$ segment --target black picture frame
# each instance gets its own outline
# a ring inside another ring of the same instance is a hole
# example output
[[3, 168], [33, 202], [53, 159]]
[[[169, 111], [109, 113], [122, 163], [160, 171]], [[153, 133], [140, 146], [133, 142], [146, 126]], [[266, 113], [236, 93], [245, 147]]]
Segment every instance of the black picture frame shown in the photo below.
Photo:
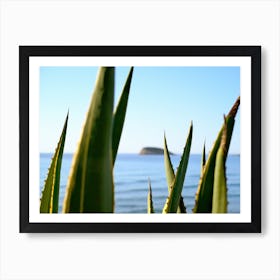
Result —
[[[23, 233], [94, 233], [189, 233], [213, 233], [260, 233], [261, 231], [261, 46], [19, 46], [19, 107], [20, 125], [19, 129], [20, 137], [20, 220], [19, 232]], [[251, 58], [251, 168], [251, 222], [235, 223], [230, 222], [224, 223], [131, 223], [44, 223], [30, 222], [29, 217], [29, 101], [29, 58], [35, 56], [138, 56], [198, 56], [205, 57], [218, 56], [241, 57], [245, 56]]]

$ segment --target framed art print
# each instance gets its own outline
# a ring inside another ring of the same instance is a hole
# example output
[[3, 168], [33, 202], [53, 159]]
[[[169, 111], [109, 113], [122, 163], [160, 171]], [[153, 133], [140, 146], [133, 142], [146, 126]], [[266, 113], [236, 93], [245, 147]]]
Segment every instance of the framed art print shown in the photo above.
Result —
[[261, 232], [261, 46], [19, 46], [20, 110], [20, 232]]

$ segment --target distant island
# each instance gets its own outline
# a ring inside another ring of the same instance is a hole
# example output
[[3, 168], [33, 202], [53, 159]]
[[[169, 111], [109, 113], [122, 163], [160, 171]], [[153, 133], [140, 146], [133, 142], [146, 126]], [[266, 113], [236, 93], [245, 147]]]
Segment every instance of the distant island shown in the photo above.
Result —
[[[143, 147], [139, 153], [141, 155], [162, 155], [164, 154], [164, 150], [162, 148], [152, 147], [144, 147], [144, 149]], [[170, 152], [170, 155], [172, 155], [174, 154]]]

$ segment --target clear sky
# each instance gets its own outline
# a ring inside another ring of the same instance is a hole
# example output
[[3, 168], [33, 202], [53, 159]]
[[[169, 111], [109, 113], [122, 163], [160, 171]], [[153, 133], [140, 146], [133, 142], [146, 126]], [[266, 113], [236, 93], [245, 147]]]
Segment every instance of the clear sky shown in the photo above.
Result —
[[[138, 153], [145, 146], [163, 147], [163, 136], [165, 131], [170, 152], [182, 153], [191, 120], [193, 122], [193, 135], [191, 153], [201, 153], [204, 141], [206, 141], [206, 152], [210, 150], [223, 122], [223, 114], [227, 114], [240, 93], [240, 67], [135, 67], [133, 75], [126, 117], [118, 153]], [[64, 151], [73, 153], [79, 139], [93, 90], [98, 68], [94, 67], [40, 67], [40, 152], [54, 152], [56, 146], [60, 136], [66, 115], [69, 108], [69, 116], [67, 134]], [[116, 106], [130, 67], [115, 67], [115, 104]], [[238, 111], [229, 153], [240, 153], [240, 114]]]

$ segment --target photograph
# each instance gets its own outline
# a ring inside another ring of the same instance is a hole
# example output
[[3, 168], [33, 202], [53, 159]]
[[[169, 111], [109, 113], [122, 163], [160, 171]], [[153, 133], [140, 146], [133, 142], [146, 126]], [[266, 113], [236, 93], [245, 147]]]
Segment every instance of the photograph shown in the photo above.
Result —
[[240, 140], [239, 117], [240, 67], [50, 67], [40, 67], [40, 213], [211, 213], [240, 213]]
[[[259, 203], [258, 185], [253, 189], [251, 181], [255, 181], [257, 174], [251, 167], [253, 156], [259, 161], [260, 141], [259, 123], [252, 116], [257, 112], [260, 100], [260, 86], [253, 76], [259, 76], [260, 50], [259, 46], [229, 47], [190, 47], [178, 46], [168, 47], [146, 46], [137, 47], [119, 46], [114, 47], [20, 46], [20, 65], [21, 163], [21, 227], [29, 226], [37, 231], [59, 231], [153, 232], [259, 231]], [[258, 134], [252, 139], [252, 133]]]

